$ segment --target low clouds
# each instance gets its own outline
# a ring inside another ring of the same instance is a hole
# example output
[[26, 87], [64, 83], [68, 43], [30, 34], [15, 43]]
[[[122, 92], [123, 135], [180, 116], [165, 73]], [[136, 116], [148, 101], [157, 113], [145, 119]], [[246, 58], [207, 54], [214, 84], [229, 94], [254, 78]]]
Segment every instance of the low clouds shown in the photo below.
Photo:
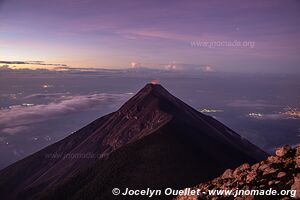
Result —
[[[125, 74], [129, 72], [142, 72], [136, 75], [144, 76], [146, 70], [150, 72], [158, 73], [165, 72], [190, 73], [192, 74], [202, 72], [214, 72], [216, 71], [214, 66], [209, 64], [200, 64], [178, 63], [161, 63], [157, 64], [149, 63], [142, 63], [138, 61], [134, 61], [130, 62], [130, 67], [124, 68], [124, 66], [119, 66], [121, 67], [113, 69], [97, 68], [90, 68], [70, 67], [63, 64], [52, 64], [44, 63], [41, 61], [33, 61], [29, 62], [17, 61], [0, 61], [0, 71], [3, 72], [13, 73], [15, 72], [20, 73], [24, 72], [24, 73], [28, 72], [33, 73], [49, 73], [58, 71], [72, 74], [85, 73], [93, 73], [93, 75], [101, 74], [112, 75], [118, 73]], [[20, 65], [27, 65], [36, 66], [33, 68], [24, 68], [12, 67], [13, 64]]]
[[35, 93], [37, 94], [32, 94], [24, 97], [24, 99], [53, 99], [61, 97], [70, 94], [68, 93]]
[[[54, 69], [52, 70], [58, 71], [65, 70], [65, 68], [69, 68], [66, 64], [56, 63], [47, 63], [43, 61], [8, 61], [0, 60], [0, 71], [3, 72], [12, 72], [17, 70], [18, 71], [31, 71], [29, 72], [36, 71], [42, 72], [45, 71], [49, 71], [49, 69]], [[1, 65], [2, 63], [2, 67]]]
[[141, 67], [141, 63], [133, 61], [132, 63], [131, 61], [131, 66], [132, 68], [136, 68]]
[[164, 66], [164, 69], [170, 71], [177, 71], [196, 72], [211, 72], [215, 71], [214, 67], [212, 65], [206, 64], [196, 64], [178, 63], [172, 63]]
[[11, 127], [5, 128], [1, 130], [2, 133], [10, 135], [14, 135], [21, 132], [27, 131], [31, 128], [30, 127], [24, 126], [18, 126], [14, 127]]
[[18, 64], [25, 65], [35, 65], [50, 66], [60, 66], [65, 67], [68, 65], [64, 64], [60, 64], [58, 63], [54, 64], [50, 63], [46, 63], [43, 61], [0, 61], [0, 64], [11, 65], [20, 65]]
[[[86, 95], [75, 93], [62, 92], [58, 91], [53, 93], [39, 93], [38, 90], [34, 94], [26, 93], [28, 95], [19, 95], [17, 99], [5, 101], [8, 97], [1, 97], [0, 120], [0, 158], [0, 169], [15, 161], [67, 136], [73, 132], [81, 128], [95, 119], [115, 110], [132, 95], [126, 92], [117, 94], [113, 93], [91, 93], [94, 91], [83, 91]], [[11, 92], [15, 91], [14, 87]]]
[[[12, 135], [17, 134], [27, 129], [31, 124], [36, 123], [42, 122], [70, 114], [96, 109], [101, 110], [109, 107], [119, 102], [127, 99], [128, 94], [112, 94], [100, 93], [100, 94], [69, 96], [63, 98], [58, 102], [46, 104], [27, 106], [17, 105], [6, 109], [2, 109], [0, 113], [0, 132], [6, 134]], [[39, 94], [31, 96], [39, 96]], [[25, 98], [31, 98], [30, 96]]]

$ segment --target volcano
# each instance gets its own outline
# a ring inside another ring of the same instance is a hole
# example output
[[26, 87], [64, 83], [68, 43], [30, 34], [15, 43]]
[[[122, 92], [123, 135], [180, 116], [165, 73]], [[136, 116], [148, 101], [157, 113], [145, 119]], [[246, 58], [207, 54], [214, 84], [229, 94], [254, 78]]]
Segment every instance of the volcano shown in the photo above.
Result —
[[148, 84], [124, 104], [119, 110], [98, 119], [62, 140], [47, 147], [15, 163], [0, 171], [0, 199], [117, 199], [111, 192], [116, 187], [123, 191], [127, 188], [134, 189], [152, 188], [156, 189], [171, 188], [178, 189], [188, 187], [211, 179], [220, 175], [225, 169], [236, 167], [243, 163], [254, 163], [266, 158], [266, 153], [215, 119], [199, 112], [172, 95], [159, 84]]

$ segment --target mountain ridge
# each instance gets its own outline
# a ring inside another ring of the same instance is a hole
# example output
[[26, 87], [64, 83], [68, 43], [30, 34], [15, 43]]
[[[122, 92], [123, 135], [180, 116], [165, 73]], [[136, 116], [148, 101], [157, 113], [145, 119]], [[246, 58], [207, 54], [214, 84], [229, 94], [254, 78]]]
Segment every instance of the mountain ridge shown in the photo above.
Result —
[[[206, 152], [212, 160], [218, 159], [220, 161], [217, 167], [211, 171], [211, 176], [217, 175], [221, 170], [246, 161], [253, 162], [263, 159], [266, 155], [262, 150], [241, 137], [236, 133], [216, 120], [197, 111], [171, 94], [159, 84], [148, 84], [116, 111], [100, 118], [64, 139], [0, 171], [0, 195], [11, 199], [15, 199], [17, 194], [26, 191], [31, 195], [35, 195], [37, 189], [41, 192], [50, 189], [75, 176], [81, 170], [94, 164], [100, 159], [108, 160], [106, 165], [113, 165], [109, 159], [110, 154], [117, 150], [122, 148], [127, 145], [138, 141], [152, 134], [162, 132], [172, 138], [176, 132], [183, 138], [189, 138], [188, 142], [191, 146], [195, 147], [200, 155]], [[87, 154], [98, 155], [90, 159], [82, 158], [64, 158], [65, 154], [74, 155], [85, 155]], [[16, 194], [8, 195], [11, 191], [11, 187], [15, 188]], [[193, 165], [201, 167], [201, 160]], [[183, 186], [190, 181], [181, 180]], [[57, 158], [51, 156], [57, 154], [62, 156]], [[168, 141], [164, 141], [166, 145], [172, 145]], [[204, 161], [204, 165], [208, 166], [211, 164]], [[177, 152], [175, 147], [169, 150]], [[197, 154], [192, 153], [196, 159]], [[22, 173], [22, 168], [27, 173]], [[144, 148], [142, 152], [148, 152]], [[191, 162], [191, 168], [195, 169]], [[197, 147], [203, 145], [202, 149]], [[145, 160], [136, 159], [142, 162]], [[161, 143], [158, 138], [157, 143]], [[213, 152], [218, 148], [218, 152]], [[50, 154], [50, 159], [46, 156]], [[126, 166], [126, 160], [123, 164]], [[171, 156], [172, 152], [167, 155]], [[146, 180], [147, 183], [152, 181]], [[230, 157], [237, 158], [235, 160]], [[183, 167], [185, 166], [179, 163]]]

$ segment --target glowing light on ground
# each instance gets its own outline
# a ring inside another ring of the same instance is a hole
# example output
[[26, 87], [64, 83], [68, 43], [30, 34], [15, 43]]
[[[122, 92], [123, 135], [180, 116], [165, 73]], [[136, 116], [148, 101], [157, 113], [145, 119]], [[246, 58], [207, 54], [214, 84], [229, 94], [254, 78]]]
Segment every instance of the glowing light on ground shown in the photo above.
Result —
[[259, 113], [249, 113], [248, 116], [252, 118], [259, 118], [263, 117], [263, 114]]
[[32, 106], [34, 106], [34, 104], [27, 103], [23, 103], [22, 105], [27, 107]]
[[286, 115], [288, 119], [289, 118], [296, 119], [300, 119], [300, 112], [298, 108], [294, 108], [288, 107], [284, 109], [286, 111], [281, 113], [281, 114]]
[[200, 112], [207, 113], [211, 113], [224, 112], [223, 110], [211, 109], [203, 108], [205, 109], [200, 110]]
[[152, 80], [151, 83], [152, 84], [154, 85], [159, 84], [159, 81], [157, 80]]
[[41, 88], [46, 88], [44, 89], [49, 88], [53, 87], [53, 85], [51, 85], [45, 84], [41, 86], [43, 87]]

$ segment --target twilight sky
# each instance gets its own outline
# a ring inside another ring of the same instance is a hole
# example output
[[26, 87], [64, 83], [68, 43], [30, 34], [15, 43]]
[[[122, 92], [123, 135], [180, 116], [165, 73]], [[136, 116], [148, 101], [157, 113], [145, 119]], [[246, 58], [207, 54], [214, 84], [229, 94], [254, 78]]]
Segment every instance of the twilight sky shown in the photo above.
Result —
[[[114, 68], [143, 67], [177, 69], [188, 68], [195, 66], [208, 66], [206, 71], [266, 72], [275, 72], [300, 73], [300, 11], [300, 2], [295, 0], [279, 1], [209, 1], [197, 0], [193, 1], [123, 0], [19, 0], [0, 0], [0, 66], [6, 64], [10, 66], [33, 68], [49, 67], [66, 65], [70, 67], [89, 67]], [[236, 46], [229, 45], [235, 41]], [[18, 65], [15, 61], [22, 61]]]

